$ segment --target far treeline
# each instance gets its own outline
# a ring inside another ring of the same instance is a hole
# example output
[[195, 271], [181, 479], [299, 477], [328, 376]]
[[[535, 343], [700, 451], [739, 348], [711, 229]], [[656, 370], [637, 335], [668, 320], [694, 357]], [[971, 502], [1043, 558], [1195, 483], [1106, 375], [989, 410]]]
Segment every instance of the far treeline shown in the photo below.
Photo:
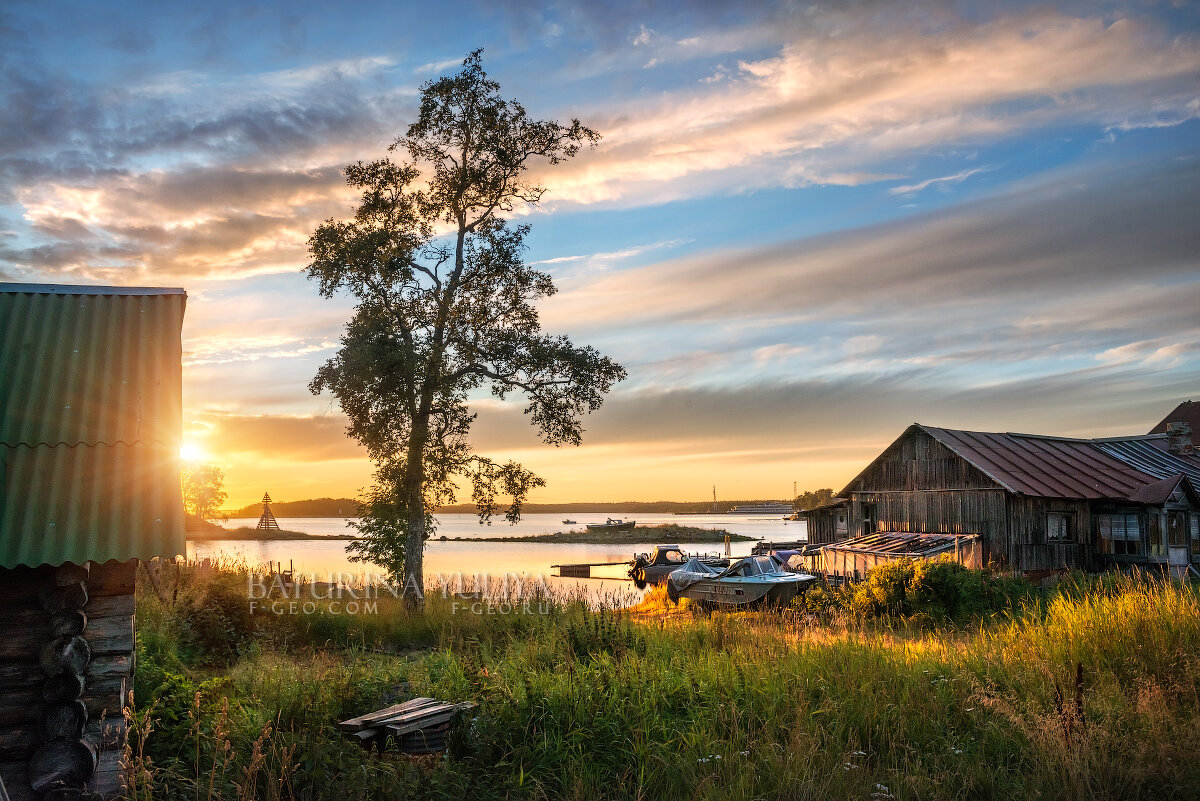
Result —
[[[570, 503], [548, 504], [527, 503], [522, 506], [522, 514], [543, 513], [607, 512], [632, 514], [640, 513], [681, 514], [725, 513], [734, 507], [767, 502], [778, 502], [778, 499], [746, 499], [742, 500], [680, 502], [664, 501], [650, 502]], [[296, 501], [271, 503], [274, 516], [290, 518], [313, 517], [352, 517], [357, 515], [358, 502], [350, 498], [319, 498]], [[801, 493], [793, 502], [793, 507], [798, 510], [810, 509], [830, 502], [834, 496], [833, 490], [827, 488]], [[255, 503], [228, 512], [226, 516], [235, 518], [258, 517], [262, 510], [262, 503]], [[476, 513], [475, 505], [468, 503], [439, 507], [434, 511], [445, 513]]]

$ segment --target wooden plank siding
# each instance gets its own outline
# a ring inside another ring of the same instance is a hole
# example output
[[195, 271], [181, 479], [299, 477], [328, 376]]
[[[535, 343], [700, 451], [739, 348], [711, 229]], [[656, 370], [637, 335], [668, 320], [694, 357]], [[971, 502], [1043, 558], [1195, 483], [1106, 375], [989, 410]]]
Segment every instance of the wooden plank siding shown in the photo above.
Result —
[[[845, 489], [850, 498], [848, 529], [851, 537], [879, 531], [979, 534], [982, 538], [982, 562], [1002, 568], [1020, 571], [1041, 571], [1069, 567], [1094, 569], [1094, 522], [1088, 501], [1019, 496], [1012, 493], [924, 431], [912, 428], [879, 456]], [[1046, 542], [1048, 512], [1072, 513], [1075, 524], [1075, 541], [1067, 543]], [[819, 518], [808, 523], [819, 538], [812, 542], [828, 542], [830, 523]]]
[[865, 491], [853, 493], [851, 508], [851, 529], [856, 521], [863, 521], [863, 505], [874, 505], [876, 515], [873, 531], [919, 532], [982, 535], [983, 545], [982, 559], [984, 564], [1007, 561], [1008, 535], [1006, 520], [1005, 492], [1000, 489], [961, 490]]

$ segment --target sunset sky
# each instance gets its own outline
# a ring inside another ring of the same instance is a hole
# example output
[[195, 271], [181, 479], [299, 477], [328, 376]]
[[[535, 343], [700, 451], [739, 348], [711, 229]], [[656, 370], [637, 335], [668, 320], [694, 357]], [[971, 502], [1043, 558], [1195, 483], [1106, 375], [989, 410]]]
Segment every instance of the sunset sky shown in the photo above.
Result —
[[551, 190], [533, 215], [527, 258], [552, 272], [561, 292], [543, 305], [543, 326], [615, 357], [630, 373], [588, 423], [582, 448], [542, 446], [514, 402], [480, 401], [475, 443], [485, 455], [518, 459], [549, 481], [532, 501], [699, 499], [788, 497], [793, 488], [841, 487], [912, 421], [953, 428], [1096, 436], [1145, 432], [1179, 401], [1200, 395], [1200, 13], [1186, 3], [656, 3], [613, 0], [407, 3], [73, 3], [8, 1], [0, 14], [0, 281], [183, 286], [189, 294], [184, 334], [185, 435], [190, 447], [225, 469], [230, 508], [270, 493], [278, 500], [356, 493], [371, 473], [330, 396], [311, 396], [306, 384], [334, 350], [352, 304], [321, 299], [304, 274], [307, 237], [322, 219], [349, 216], [355, 200], [339, 174], [346, 162], [378, 158], [413, 118], [420, 84], [455, 70], [467, 51], [483, 46], [485, 69], [538, 118], [581, 118], [605, 137], [596, 149], [538, 175]]

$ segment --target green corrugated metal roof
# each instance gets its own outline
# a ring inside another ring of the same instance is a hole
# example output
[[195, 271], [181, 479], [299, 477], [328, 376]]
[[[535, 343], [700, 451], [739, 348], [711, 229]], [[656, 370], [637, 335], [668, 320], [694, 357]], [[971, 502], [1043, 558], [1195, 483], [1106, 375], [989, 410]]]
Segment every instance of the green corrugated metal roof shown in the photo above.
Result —
[[185, 552], [178, 454], [181, 431], [181, 329], [186, 297], [183, 290], [0, 284], [0, 567], [167, 556]]

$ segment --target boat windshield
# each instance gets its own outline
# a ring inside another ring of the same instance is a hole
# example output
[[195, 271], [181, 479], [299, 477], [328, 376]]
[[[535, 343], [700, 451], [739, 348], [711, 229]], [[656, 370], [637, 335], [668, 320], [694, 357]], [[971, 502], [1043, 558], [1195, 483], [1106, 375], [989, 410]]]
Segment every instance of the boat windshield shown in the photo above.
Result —
[[758, 556], [743, 559], [730, 568], [726, 575], [747, 577], [774, 573], [779, 571], [778, 563], [771, 556]]
[[679, 549], [659, 549], [656, 554], [655, 563], [663, 563], [682, 564], [688, 560], [685, 556]]

